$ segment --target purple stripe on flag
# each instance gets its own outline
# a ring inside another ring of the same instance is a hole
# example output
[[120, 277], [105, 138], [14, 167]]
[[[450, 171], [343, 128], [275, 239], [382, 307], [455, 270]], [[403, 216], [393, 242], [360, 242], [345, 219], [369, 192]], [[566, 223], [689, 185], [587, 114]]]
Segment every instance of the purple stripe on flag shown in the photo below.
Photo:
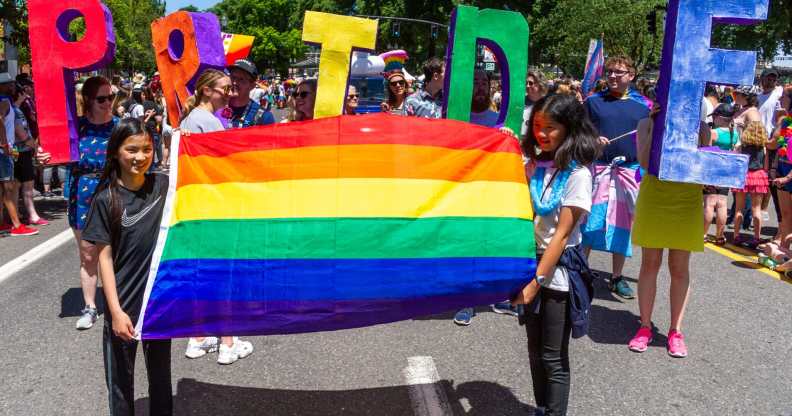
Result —
[[235, 335], [239, 336], [302, 333], [346, 329], [393, 322], [446, 312], [452, 312], [462, 308], [490, 304], [508, 299], [524, 286], [528, 282], [517, 284], [511, 292], [472, 294], [404, 299], [377, 299], [346, 301], [282, 301], [266, 302], [248, 301], [244, 302], [185, 300], [152, 303], [147, 310], [142, 335], [142, 339], [161, 339], [200, 336]]

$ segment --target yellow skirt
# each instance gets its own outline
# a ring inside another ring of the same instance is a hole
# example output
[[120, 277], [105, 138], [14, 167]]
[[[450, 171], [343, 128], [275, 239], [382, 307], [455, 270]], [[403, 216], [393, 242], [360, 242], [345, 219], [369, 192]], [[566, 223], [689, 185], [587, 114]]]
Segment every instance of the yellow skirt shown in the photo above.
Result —
[[702, 185], [660, 181], [656, 176], [646, 174], [642, 180], [636, 206], [636, 211], [632, 233], [632, 242], [636, 245], [646, 248], [664, 248], [700, 252], [704, 250], [703, 233], [703, 204]]

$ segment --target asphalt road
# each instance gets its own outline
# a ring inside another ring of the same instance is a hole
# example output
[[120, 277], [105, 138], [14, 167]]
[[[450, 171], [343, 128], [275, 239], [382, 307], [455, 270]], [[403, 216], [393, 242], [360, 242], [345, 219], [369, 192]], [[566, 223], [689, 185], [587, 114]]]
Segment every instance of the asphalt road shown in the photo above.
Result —
[[[177, 414], [202, 415], [414, 415], [411, 391], [404, 376], [410, 357], [432, 357], [439, 377], [438, 384], [455, 415], [506, 415], [531, 414], [533, 401], [523, 329], [513, 319], [481, 308], [471, 327], [454, 326], [449, 314], [360, 329], [335, 332], [251, 338], [256, 352], [231, 366], [220, 367], [213, 356], [191, 361], [183, 357], [185, 340], [173, 341], [173, 382]], [[684, 360], [667, 357], [661, 336], [645, 354], [630, 353], [625, 345], [637, 326], [637, 302], [614, 299], [599, 281], [590, 336], [571, 342], [573, 385], [570, 403], [571, 415], [792, 415], [792, 320], [789, 313], [792, 285], [739, 265], [709, 250], [693, 257], [693, 293], [686, 318], [686, 334], [691, 356]], [[81, 303], [75, 245], [72, 241], [0, 284], [0, 332], [5, 345], [0, 352], [0, 374], [4, 374], [0, 397], [0, 415], [97, 415], [106, 413], [106, 390], [103, 379], [100, 325], [80, 333], [73, 328]], [[662, 271], [655, 321], [663, 333], [668, 328], [667, 272]], [[138, 414], [146, 414], [147, 390], [142, 357], [138, 357], [137, 392]], [[0, 238], [1, 253], [17, 252], [34, 240]], [[594, 253], [591, 264], [599, 270], [608, 269], [608, 257]], [[640, 258], [628, 262], [626, 276], [636, 277]], [[66, 228], [63, 218], [48, 227], [49, 234]]]
[[[452, 312], [398, 323], [334, 332], [249, 338], [256, 352], [231, 366], [218, 366], [215, 354], [192, 361], [183, 357], [186, 340], [173, 341], [172, 368], [176, 415], [421, 415], [415, 393], [427, 385], [416, 385], [410, 363], [417, 357], [430, 357], [436, 372], [435, 387], [454, 415], [479, 415], [484, 416], [532, 414], [533, 397], [524, 333], [515, 318], [494, 314], [484, 307], [469, 327], [458, 327], [451, 322]], [[662, 335], [645, 354], [630, 353], [625, 345], [637, 328], [638, 303], [612, 297], [601, 280], [597, 284], [590, 335], [571, 343], [572, 373], [570, 415], [792, 415], [792, 284], [772, 277], [710, 250], [692, 256], [693, 291], [684, 324], [690, 357], [680, 360], [667, 356]], [[72, 240], [0, 283], [0, 334], [4, 343], [0, 353], [0, 415], [99, 415], [107, 413], [106, 389], [103, 376], [100, 321], [93, 329], [79, 333], [73, 327], [82, 306], [76, 245]], [[52, 222], [39, 236], [22, 238], [0, 237], [0, 267], [67, 228], [62, 201], [40, 202], [39, 207]], [[662, 268], [654, 321], [663, 333], [668, 329], [668, 271]], [[136, 380], [137, 414], [144, 415], [148, 396], [143, 360], [139, 353]], [[594, 269], [609, 271], [609, 257], [595, 252], [590, 260]], [[634, 282], [640, 263], [640, 249], [626, 267], [625, 275]]]

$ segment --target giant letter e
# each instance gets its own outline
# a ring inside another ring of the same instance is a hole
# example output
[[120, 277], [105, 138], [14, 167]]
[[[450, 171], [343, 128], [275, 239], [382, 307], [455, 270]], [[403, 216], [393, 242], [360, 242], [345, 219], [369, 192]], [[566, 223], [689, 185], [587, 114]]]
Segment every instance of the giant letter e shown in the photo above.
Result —
[[744, 155], [701, 150], [697, 148], [700, 123], [701, 104], [706, 82], [744, 85], [753, 83], [756, 60], [755, 52], [725, 50], [710, 48], [713, 23], [749, 24], [766, 19], [768, 11], [768, 0], [669, 0], [668, 12], [658, 92], [658, 100], [662, 108], [655, 120], [650, 166], [650, 172], [662, 180], [720, 186], [741, 189], [744, 184], [748, 158]]

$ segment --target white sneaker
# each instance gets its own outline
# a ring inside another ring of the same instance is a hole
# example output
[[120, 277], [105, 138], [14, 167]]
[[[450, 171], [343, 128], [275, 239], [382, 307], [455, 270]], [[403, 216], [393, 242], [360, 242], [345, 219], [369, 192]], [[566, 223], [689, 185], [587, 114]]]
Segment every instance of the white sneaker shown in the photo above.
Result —
[[229, 347], [224, 344], [220, 344], [218, 358], [217, 362], [222, 365], [228, 365], [232, 364], [241, 358], [244, 358], [250, 355], [253, 351], [252, 343], [240, 340], [236, 336], [233, 339], [233, 345]]
[[88, 307], [86, 306], [81, 312], [81, 316], [76, 323], [76, 329], [83, 330], [91, 328], [97, 319], [98, 313], [96, 308]]
[[218, 337], [206, 337], [202, 342], [198, 342], [194, 337], [189, 339], [187, 348], [185, 352], [185, 356], [192, 359], [199, 358], [209, 353], [217, 352], [218, 346]]

